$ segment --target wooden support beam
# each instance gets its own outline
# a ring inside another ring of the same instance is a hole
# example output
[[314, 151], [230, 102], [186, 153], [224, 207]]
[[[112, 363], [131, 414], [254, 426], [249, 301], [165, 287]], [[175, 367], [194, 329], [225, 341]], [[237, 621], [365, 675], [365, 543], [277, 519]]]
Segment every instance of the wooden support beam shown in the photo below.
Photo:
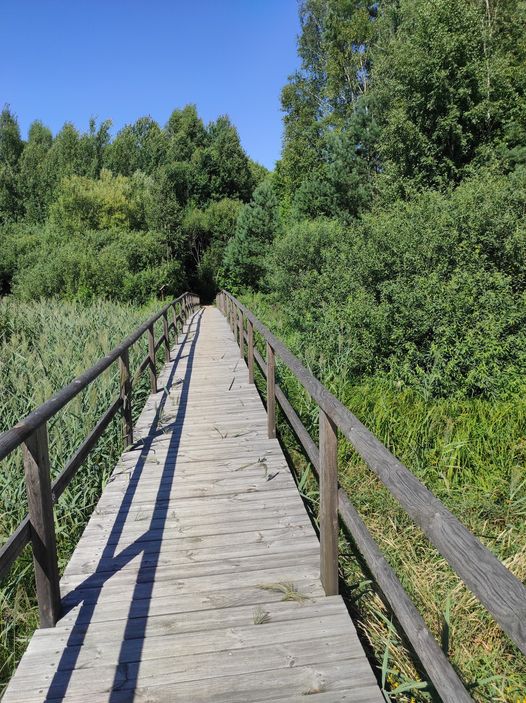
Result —
[[249, 383], [254, 384], [254, 344], [253, 325], [251, 321], [247, 321], [248, 332], [247, 355], [247, 359], [249, 378]]
[[319, 447], [320, 469], [320, 509], [319, 513], [320, 529], [320, 569], [321, 579], [327, 596], [338, 594], [338, 538], [339, 534], [338, 519], [338, 487], [337, 464], [337, 430], [336, 426], [320, 407], [319, 412]]
[[129, 446], [133, 444], [132, 398], [132, 387], [129, 363], [129, 353], [127, 348], [119, 358], [120, 378], [120, 389], [121, 397], [123, 402], [122, 407], [123, 433], [125, 445]]
[[37, 595], [40, 618], [40, 624], [42, 628], [54, 627], [60, 615], [61, 606], [52, 495], [51, 488], [47, 426], [45, 422], [27, 438], [24, 444], [24, 467], [34, 564]]
[[244, 357], [244, 322], [243, 313], [238, 309], [238, 324], [239, 340], [240, 358], [243, 359]]
[[268, 438], [276, 438], [276, 427], [275, 406], [276, 402], [275, 397], [275, 355], [274, 350], [271, 345], [267, 343], [267, 418]]
[[157, 392], [157, 378], [155, 358], [155, 348], [154, 327], [152, 323], [148, 329], [148, 352], [149, 368], [150, 386], [152, 394]]
[[168, 363], [170, 360], [170, 345], [169, 332], [167, 312], [165, 311], [162, 316], [163, 322], [163, 330], [165, 353], [165, 361]]

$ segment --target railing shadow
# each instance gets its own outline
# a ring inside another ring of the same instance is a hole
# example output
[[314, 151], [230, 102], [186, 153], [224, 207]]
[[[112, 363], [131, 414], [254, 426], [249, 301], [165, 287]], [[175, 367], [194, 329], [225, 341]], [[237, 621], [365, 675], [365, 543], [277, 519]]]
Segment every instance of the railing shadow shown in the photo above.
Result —
[[[137, 462], [130, 472], [130, 481], [127, 487], [96, 569], [64, 599], [65, 612], [81, 605], [53, 677], [45, 694], [45, 700], [57, 703], [65, 697], [101, 593], [106, 583], [133, 559], [140, 556], [141, 561], [135, 576], [135, 583], [111, 688], [107, 693], [108, 703], [115, 703], [115, 697], [124, 687], [132, 692], [135, 686], [139, 669], [142, 648], [169, 507], [168, 500], [176, 470], [177, 458], [188, 401], [188, 391], [202, 315], [202, 310], [193, 315], [173, 363], [163, 395], [148, 434], [136, 446], [142, 446]], [[116, 554], [117, 547], [123, 533], [153, 441], [163, 431], [160, 427], [163, 412], [179, 363], [183, 358], [187, 361], [184, 377], [180, 383], [181, 393], [176, 415], [169, 427], [171, 432], [166, 459], [161, 474], [148, 529], [126, 548]]]

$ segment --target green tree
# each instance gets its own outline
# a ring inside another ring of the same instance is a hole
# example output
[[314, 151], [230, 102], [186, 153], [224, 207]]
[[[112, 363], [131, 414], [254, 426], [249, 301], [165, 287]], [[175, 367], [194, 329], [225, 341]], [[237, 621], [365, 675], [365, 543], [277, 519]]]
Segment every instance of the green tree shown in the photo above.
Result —
[[279, 229], [279, 204], [272, 182], [268, 179], [256, 188], [251, 202], [243, 207], [239, 214], [234, 235], [226, 247], [223, 262], [222, 283], [234, 290], [238, 291], [244, 288], [248, 288], [256, 290], [262, 285], [266, 270], [265, 260], [275, 236]]
[[134, 123], [126, 126], [120, 130], [114, 139], [106, 148], [104, 154], [104, 162], [106, 167], [116, 174], [131, 176], [135, 171], [139, 170], [149, 175], [153, 174], [164, 162], [166, 158], [167, 139], [165, 134], [154, 120], [149, 117], [141, 117]]
[[52, 195], [48, 172], [45, 166], [46, 157], [52, 145], [53, 140], [51, 131], [39, 121], [35, 121], [30, 126], [27, 143], [20, 159], [20, 191], [24, 207], [25, 217], [31, 222], [44, 222], [47, 216], [48, 206]]
[[16, 117], [6, 105], [0, 114], [0, 223], [7, 222], [18, 218], [22, 211], [22, 204], [20, 196], [18, 179], [19, 161], [24, 146]]
[[523, 4], [452, 0], [401, 0], [397, 9], [391, 8], [381, 16], [383, 40], [375, 55], [372, 78], [377, 101], [376, 115], [381, 128], [380, 150], [388, 173], [395, 182], [411, 181], [418, 187], [443, 184], [461, 179], [470, 165], [493, 158], [497, 143], [515, 162], [519, 155], [517, 148], [525, 136], [526, 43], [517, 36], [517, 26], [524, 26], [526, 11]]

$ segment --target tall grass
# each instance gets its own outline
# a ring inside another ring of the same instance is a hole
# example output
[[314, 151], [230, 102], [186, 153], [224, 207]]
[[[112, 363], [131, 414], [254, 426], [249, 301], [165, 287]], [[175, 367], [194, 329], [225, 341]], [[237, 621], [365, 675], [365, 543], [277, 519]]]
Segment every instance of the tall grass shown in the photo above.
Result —
[[[319, 365], [315, 372], [327, 386], [494, 554], [520, 579], [526, 580], [526, 399], [522, 395], [507, 401], [432, 399], [385, 376], [353, 380], [340, 375], [337, 358]], [[526, 661], [414, 524], [350, 446], [342, 440], [339, 447], [339, 479], [401, 581], [477, 701], [522, 703], [526, 694]], [[403, 643], [389, 613], [352, 545], [341, 539], [341, 567], [348, 585], [348, 594], [362, 635], [371, 646], [388, 701], [430, 701], [433, 693], [417, 663]], [[313, 437], [317, 435], [318, 409], [288, 371], [278, 365], [279, 381]], [[246, 297], [244, 303], [295, 352], [303, 347], [293, 330], [284, 329], [278, 309], [269, 305], [263, 297]], [[282, 434], [299, 473], [303, 476], [302, 489], [317, 507], [317, 485], [293, 436], [281, 421]]]
[[[48, 301], [23, 303], [10, 298], [0, 301], [0, 432], [5, 431], [114, 347], [146, 319], [160, 304], [152, 303], [148, 308], [100, 301], [88, 304]], [[63, 571], [123, 446], [121, 425], [116, 417], [55, 507], [59, 568]], [[26, 549], [0, 587], [0, 608], [2, 620], [0, 632], [0, 695], [19, 659], [38, 620], [35, 596], [31, 549]], [[50, 457], [52, 478], [56, 476], [119, 392], [118, 367], [114, 364], [49, 422]], [[17, 450], [0, 464], [0, 544], [4, 542], [27, 512], [21, 451]], [[134, 410], [137, 415], [148, 392], [147, 379], [143, 379], [134, 390]], [[132, 372], [146, 353], [145, 339], [129, 350]]]

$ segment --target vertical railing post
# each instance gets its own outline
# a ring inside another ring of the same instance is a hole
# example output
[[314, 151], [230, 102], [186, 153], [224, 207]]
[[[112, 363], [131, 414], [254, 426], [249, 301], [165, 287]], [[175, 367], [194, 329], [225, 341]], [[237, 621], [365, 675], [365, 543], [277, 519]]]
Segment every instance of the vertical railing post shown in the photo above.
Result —
[[167, 311], [163, 312], [163, 330], [165, 353], [165, 361], [168, 362], [170, 361], [170, 344], [169, 331]]
[[320, 542], [320, 573], [326, 596], [338, 594], [338, 538], [339, 534], [338, 519], [338, 482], [337, 459], [337, 427], [320, 407], [319, 414], [320, 506], [319, 514]]
[[155, 347], [154, 326], [153, 324], [148, 327], [148, 346], [149, 368], [150, 386], [152, 394], [157, 392], [157, 378], [155, 358]]
[[127, 348], [121, 355], [119, 359], [120, 379], [120, 386], [121, 398], [123, 403], [122, 408], [123, 434], [125, 441], [125, 445], [129, 446], [133, 444], [132, 402], [132, 387], [129, 364], [129, 352]]
[[275, 400], [275, 355], [274, 350], [267, 341], [267, 418], [268, 438], [276, 438]]
[[174, 326], [175, 340], [177, 343], [177, 339], [179, 336], [179, 331], [177, 321], [177, 303], [174, 303], [172, 307], [172, 315]]
[[239, 308], [238, 312], [239, 328], [239, 340], [240, 358], [243, 359], [244, 357], [244, 317], [242, 312]]
[[247, 319], [247, 330], [248, 334], [247, 347], [247, 359], [249, 379], [249, 383], [254, 383], [254, 342], [253, 325], [251, 321]]
[[45, 422], [30, 435], [24, 444], [24, 467], [30, 525], [37, 595], [41, 628], [54, 627], [60, 615], [61, 606], [59, 581], [51, 486], [47, 426]]

